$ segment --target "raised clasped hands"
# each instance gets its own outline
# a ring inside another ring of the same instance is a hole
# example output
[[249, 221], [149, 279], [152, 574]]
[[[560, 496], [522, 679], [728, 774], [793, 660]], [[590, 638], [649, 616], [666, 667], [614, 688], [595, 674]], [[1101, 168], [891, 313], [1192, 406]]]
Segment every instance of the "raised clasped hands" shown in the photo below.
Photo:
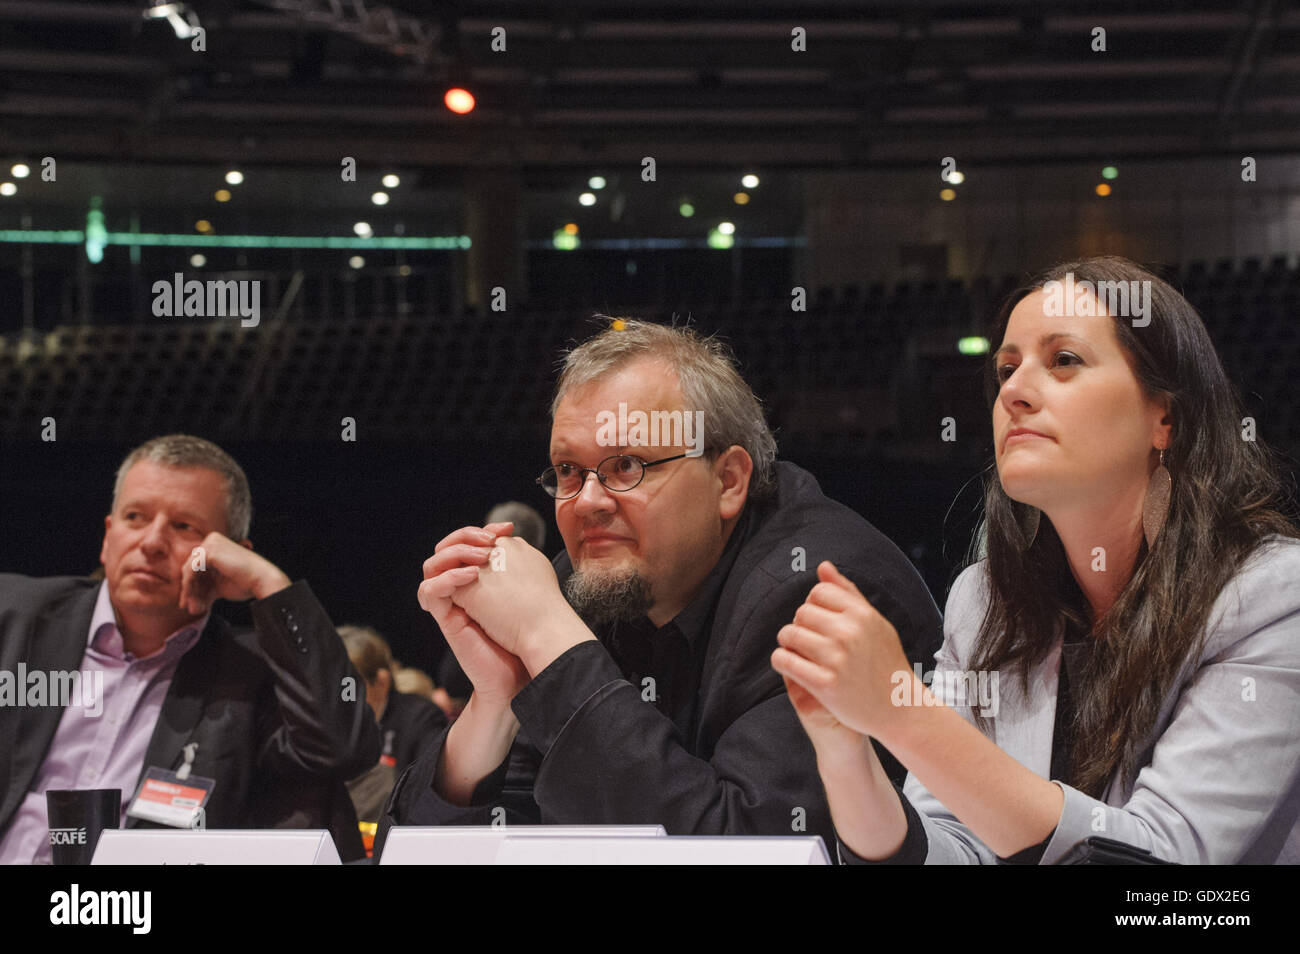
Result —
[[477, 694], [508, 702], [529, 680], [572, 644], [593, 637], [565, 600], [550, 562], [545, 556], [522, 540], [509, 536], [511, 523], [457, 529], [437, 544], [434, 555], [424, 562], [424, 580], [419, 587], [419, 602], [436, 620]]
[[814, 742], [830, 740], [845, 741], [850, 733], [882, 739], [900, 714], [892, 700], [899, 678], [912, 678], [912, 671], [894, 626], [868, 602], [855, 585], [827, 561], [818, 565], [818, 581], [791, 621], [777, 633], [778, 645], [771, 658], [774, 669], [784, 677], [794, 707]]

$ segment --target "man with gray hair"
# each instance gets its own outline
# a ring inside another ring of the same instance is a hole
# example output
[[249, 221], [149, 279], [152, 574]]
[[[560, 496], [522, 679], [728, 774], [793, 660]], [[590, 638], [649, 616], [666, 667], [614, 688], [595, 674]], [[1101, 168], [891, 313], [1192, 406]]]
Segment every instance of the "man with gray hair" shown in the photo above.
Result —
[[[119, 468], [102, 544], [103, 582], [72, 577], [38, 578], [0, 573], [0, 672], [67, 672], [96, 687], [96, 698], [49, 699], [32, 706], [0, 705], [0, 765], [5, 767], [0, 795], [0, 863], [48, 862], [46, 791], [53, 789], [120, 789], [123, 825], [140, 824], [132, 798], [146, 782], [161, 791], [183, 779], [193, 788], [212, 782], [202, 815], [206, 828], [329, 827], [344, 858], [365, 856], [344, 783], [380, 758], [378, 731], [362, 683], [330, 621], [305, 581], [292, 582], [278, 567], [254, 552], [248, 536], [252, 503], [244, 471], [229, 455], [205, 439], [170, 434], [132, 450]], [[253, 631], [237, 631], [210, 610], [219, 599], [251, 601]], [[173, 824], [194, 823], [184, 806], [175, 806]]]
[[425, 564], [418, 598], [438, 623], [474, 688], [464, 714], [401, 779], [389, 803], [388, 824], [482, 824], [498, 820], [569, 824], [662, 824], [670, 834], [818, 834], [831, 844], [832, 829], [811, 746], [770, 660], [781, 629], [815, 586], [818, 562], [831, 559], [896, 627], [913, 663], [929, 664], [942, 639], [939, 612], [919, 576], [899, 550], [856, 513], [824, 496], [809, 473], [776, 458], [776, 446], [758, 401], [721, 343], [685, 329], [621, 320], [567, 354], [553, 403], [549, 463], [537, 481], [553, 499], [565, 551], [552, 563], [510, 534], [508, 523], [463, 528], [443, 539]]

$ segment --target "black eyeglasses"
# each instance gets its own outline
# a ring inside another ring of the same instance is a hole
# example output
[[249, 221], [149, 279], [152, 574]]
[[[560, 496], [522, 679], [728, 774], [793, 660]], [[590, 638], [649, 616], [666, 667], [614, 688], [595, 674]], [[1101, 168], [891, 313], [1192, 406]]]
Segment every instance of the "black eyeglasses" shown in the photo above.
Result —
[[647, 468], [692, 456], [684, 453], [652, 461], [646, 462], [630, 455], [614, 455], [603, 460], [594, 468], [582, 468], [575, 464], [565, 462], [549, 467], [536, 479], [536, 483], [552, 497], [561, 500], [575, 497], [581, 492], [588, 474], [594, 474], [606, 489], [615, 492], [626, 492], [635, 488], [643, 479]]

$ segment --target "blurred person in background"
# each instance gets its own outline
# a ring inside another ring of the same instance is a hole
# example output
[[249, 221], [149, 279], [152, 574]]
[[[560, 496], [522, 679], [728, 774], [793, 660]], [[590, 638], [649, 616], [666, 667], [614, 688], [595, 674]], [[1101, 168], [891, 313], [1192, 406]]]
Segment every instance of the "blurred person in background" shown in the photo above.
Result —
[[395, 661], [397, 668], [394, 674], [394, 684], [398, 691], [428, 698], [443, 711], [449, 721], [454, 721], [463, 709], [463, 700], [453, 699], [444, 688], [436, 686], [432, 678], [423, 670], [413, 667], [406, 667]]
[[366, 701], [372, 711], [380, 732], [381, 752], [377, 763], [364, 773], [348, 782], [348, 790], [360, 822], [372, 823], [377, 821], [396, 780], [427, 746], [434, 742], [448, 722], [447, 717], [427, 696], [402, 692], [395, 687], [395, 666], [389, 645], [377, 631], [370, 627], [347, 625], [337, 628], [349, 658], [364, 680]]

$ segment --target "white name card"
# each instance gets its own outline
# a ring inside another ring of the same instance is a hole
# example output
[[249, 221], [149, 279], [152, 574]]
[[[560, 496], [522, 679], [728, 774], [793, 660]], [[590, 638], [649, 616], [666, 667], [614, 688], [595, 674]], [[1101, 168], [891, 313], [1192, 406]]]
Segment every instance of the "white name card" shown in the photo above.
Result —
[[807, 836], [672, 836], [659, 839], [551, 838], [505, 839], [498, 853], [495, 864], [535, 865], [829, 865], [830, 861], [820, 836]]
[[124, 829], [103, 831], [92, 860], [92, 865], [340, 865], [341, 861], [331, 835], [325, 830], [145, 830]]
[[613, 840], [663, 838], [666, 832], [662, 826], [481, 826], [393, 827], [388, 833], [379, 863], [383, 865], [490, 865], [496, 863], [501, 847], [507, 840], [562, 837], [585, 838], [603, 838]]

